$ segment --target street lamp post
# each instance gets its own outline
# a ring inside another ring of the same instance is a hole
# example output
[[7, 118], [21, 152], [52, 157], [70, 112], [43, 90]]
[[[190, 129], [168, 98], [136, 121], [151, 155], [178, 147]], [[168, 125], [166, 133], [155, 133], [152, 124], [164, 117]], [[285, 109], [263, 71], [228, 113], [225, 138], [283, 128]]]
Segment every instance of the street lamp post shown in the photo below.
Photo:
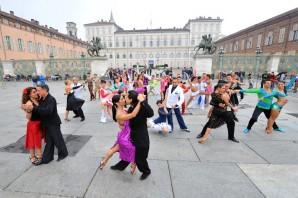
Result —
[[262, 51], [259, 45], [258, 47], [257, 45], [256, 50], [256, 87], [258, 86], [259, 76], [260, 59], [260, 58]]
[[53, 61], [54, 57], [53, 53], [50, 53], [50, 57], [49, 55], [50, 60], [50, 64], [51, 74], [50, 74], [51, 76], [53, 72], [54, 73], [53, 69], [54, 71], [53, 65]]
[[219, 51], [220, 65], [220, 81], [222, 78], [222, 73], [223, 63], [224, 51], [223, 47], [220, 47]]
[[85, 79], [86, 73], [86, 68], [85, 59], [85, 55], [82, 51], [81, 58], [82, 60], [84, 73], [83, 78], [85, 81], [84, 77]]

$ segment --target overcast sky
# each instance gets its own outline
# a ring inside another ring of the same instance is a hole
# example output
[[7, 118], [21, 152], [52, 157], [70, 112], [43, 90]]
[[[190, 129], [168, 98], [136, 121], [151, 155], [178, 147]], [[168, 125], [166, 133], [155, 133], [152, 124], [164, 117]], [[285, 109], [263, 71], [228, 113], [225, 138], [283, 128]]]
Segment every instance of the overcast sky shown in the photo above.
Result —
[[218, 16], [224, 19], [222, 26], [222, 34], [227, 35], [292, 9], [298, 7], [298, 0], [247, 0], [243, 1], [239, 0], [182, 0], [178, 1], [170, 0], [106, 0], [103, 1], [99, 0], [0, 0], [1, 11], [9, 12], [12, 9], [16, 15], [29, 20], [32, 18], [37, 20], [43, 25], [47, 25], [56, 28], [62, 33], [66, 33], [66, 21], [72, 21], [77, 23], [79, 37], [85, 40], [85, 32], [83, 24], [94, 22], [101, 19], [108, 20], [112, 9], [114, 17], [117, 24], [125, 29], [143, 29], [150, 28], [152, 23], [152, 28], [169, 28], [176, 27], [181, 28], [187, 23], [188, 19], [195, 18], [201, 16], [209, 16], [214, 18]]

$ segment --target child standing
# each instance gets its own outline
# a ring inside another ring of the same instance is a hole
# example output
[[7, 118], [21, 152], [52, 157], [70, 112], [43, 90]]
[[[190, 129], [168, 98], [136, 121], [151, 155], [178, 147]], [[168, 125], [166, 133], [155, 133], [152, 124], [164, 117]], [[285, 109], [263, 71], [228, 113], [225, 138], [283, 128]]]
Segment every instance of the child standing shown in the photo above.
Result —
[[101, 80], [101, 87], [99, 93], [100, 91], [100, 95], [101, 111], [101, 117], [100, 122], [105, 123], [107, 120], [107, 114], [109, 114], [109, 108], [108, 110], [109, 102], [109, 101], [112, 95], [110, 91], [107, 89], [106, 82], [105, 80]]

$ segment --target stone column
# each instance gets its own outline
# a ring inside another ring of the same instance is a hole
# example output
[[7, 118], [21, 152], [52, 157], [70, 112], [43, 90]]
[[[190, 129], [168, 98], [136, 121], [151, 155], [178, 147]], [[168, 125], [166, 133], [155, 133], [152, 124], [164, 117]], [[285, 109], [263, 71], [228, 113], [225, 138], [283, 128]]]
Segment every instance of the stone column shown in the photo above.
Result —
[[46, 75], [45, 72], [45, 66], [43, 62], [44, 61], [35, 61], [36, 74], [39, 75], [41, 75], [45, 76]]
[[13, 66], [13, 62], [11, 61], [2, 61], [3, 70], [3, 74], [5, 75], [7, 74], [11, 75], [15, 75]]
[[269, 72], [273, 72], [277, 73], [278, 72], [278, 68], [280, 60], [280, 55], [278, 54], [276, 54], [271, 57], [269, 62], [268, 63], [268, 70]]

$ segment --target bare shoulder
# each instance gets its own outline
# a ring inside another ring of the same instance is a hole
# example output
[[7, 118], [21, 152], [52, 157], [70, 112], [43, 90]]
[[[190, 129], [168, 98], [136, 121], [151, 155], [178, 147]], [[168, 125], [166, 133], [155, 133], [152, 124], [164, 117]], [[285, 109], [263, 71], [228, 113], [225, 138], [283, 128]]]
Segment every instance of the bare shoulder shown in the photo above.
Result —
[[31, 105], [32, 103], [29, 99], [26, 103], [26, 105]]

